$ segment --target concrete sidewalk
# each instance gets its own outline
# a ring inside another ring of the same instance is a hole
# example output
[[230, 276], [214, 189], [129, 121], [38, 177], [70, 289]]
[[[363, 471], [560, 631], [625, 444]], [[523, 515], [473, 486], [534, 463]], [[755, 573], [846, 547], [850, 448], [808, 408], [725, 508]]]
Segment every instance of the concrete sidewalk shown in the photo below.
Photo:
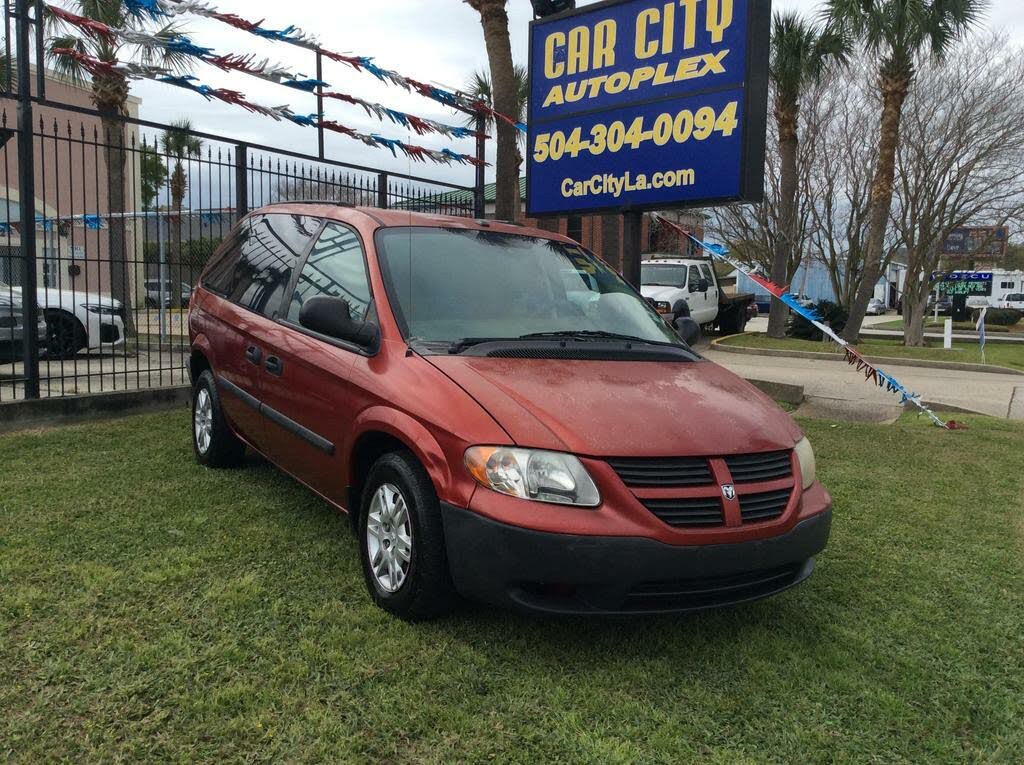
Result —
[[[780, 357], [767, 357], [717, 351], [712, 348], [704, 348], [699, 351], [707, 358], [746, 378], [802, 385], [810, 402], [848, 411], [853, 415], [862, 414], [864, 419], [884, 420], [898, 415], [901, 408], [896, 396], [864, 380], [862, 375], [847, 364], [835, 361]], [[940, 369], [926, 369], [885, 363], [882, 368], [902, 383], [907, 389], [920, 394], [925, 401], [936, 402], [1001, 418], [1024, 420], [1024, 377], [991, 373], [986, 374]]]

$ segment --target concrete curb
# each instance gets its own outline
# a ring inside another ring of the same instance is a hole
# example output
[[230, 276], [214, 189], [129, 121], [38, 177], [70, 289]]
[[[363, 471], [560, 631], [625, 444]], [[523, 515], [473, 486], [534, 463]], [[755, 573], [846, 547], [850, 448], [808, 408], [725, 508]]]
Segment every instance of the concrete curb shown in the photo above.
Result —
[[774, 400], [797, 406], [801, 405], [805, 399], [804, 387], [803, 386], [772, 381], [768, 381], [746, 378], [747, 381], [769, 396]]
[[59, 425], [147, 412], [173, 409], [186, 406], [190, 402], [191, 388], [187, 385], [162, 388], [89, 394], [77, 396], [44, 398], [0, 404], [0, 432], [8, 432], [38, 427]]
[[[968, 363], [935, 361], [894, 357], [865, 356], [864, 358], [874, 364], [889, 364], [901, 366], [997, 374], [1006, 374], [1024, 376], [1024, 371], [1006, 367]], [[744, 335], [734, 335], [713, 340], [710, 346], [715, 350], [731, 353], [771, 357], [784, 357], [845, 362], [845, 357], [840, 353], [780, 350], [774, 349], [751, 348], [721, 344], [730, 337], [740, 337]]]

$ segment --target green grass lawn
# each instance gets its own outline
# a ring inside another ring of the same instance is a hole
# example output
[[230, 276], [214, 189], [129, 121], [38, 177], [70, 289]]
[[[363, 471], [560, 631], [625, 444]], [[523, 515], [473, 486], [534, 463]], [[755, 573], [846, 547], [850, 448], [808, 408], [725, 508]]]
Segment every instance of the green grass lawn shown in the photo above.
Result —
[[[953, 347], [947, 350], [942, 347], [942, 341], [928, 341], [928, 347], [920, 348], [904, 347], [901, 340], [863, 336], [857, 347], [862, 354], [870, 356], [946, 361], [979, 364], [984, 362], [977, 342], [953, 343]], [[841, 350], [835, 343], [803, 340], [790, 338], [774, 339], [762, 334], [743, 334], [722, 339], [719, 344], [761, 349], [786, 350], [841, 354]], [[987, 364], [1024, 370], [1024, 344], [1002, 344], [990, 343], [985, 346], [984, 357]]]
[[819, 474], [835, 497], [835, 530], [813, 578], [799, 588], [765, 602], [697, 615], [622, 620], [544, 619], [472, 606], [443, 621], [409, 626], [374, 608], [365, 594], [348, 522], [294, 482], [255, 458], [239, 471], [217, 472], [198, 467], [192, 460], [185, 411], [0, 437], [4, 481], [0, 508], [0, 759], [17, 762], [387, 762], [802, 763], [1019, 763], [1024, 760], [1024, 427], [995, 419], [967, 418], [970, 430], [947, 433], [908, 416], [891, 426], [802, 422], [818, 451]]
[[[1011, 326], [994, 325], [987, 322], [986, 327], [986, 333], [1024, 333], [1024, 321]], [[869, 329], [878, 329], [902, 331], [904, 326], [903, 318], [899, 318], [891, 321], [870, 325]], [[933, 316], [926, 319], [925, 327], [927, 331], [943, 331], [945, 318], [941, 316], [936, 323]], [[953, 322], [953, 331], [965, 331], [976, 332], [975, 322]]]

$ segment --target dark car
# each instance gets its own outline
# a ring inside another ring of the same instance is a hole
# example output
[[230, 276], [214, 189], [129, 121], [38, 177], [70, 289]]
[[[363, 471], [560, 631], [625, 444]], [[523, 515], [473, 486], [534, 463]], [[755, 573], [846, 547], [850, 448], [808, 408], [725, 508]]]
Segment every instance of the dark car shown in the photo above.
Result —
[[200, 464], [215, 467], [238, 465], [248, 444], [353, 519], [369, 594], [380, 606], [407, 619], [424, 618], [447, 611], [458, 595], [541, 612], [629, 614], [685, 611], [754, 600], [785, 590], [807, 578], [830, 533], [831, 498], [815, 477], [814, 451], [794, 421], [757, 388], [692, 351], [648, 303], [610, 267], [567, 237], [503, 223], [324, 204], [289, 203], [264, 208], [244, 218], [213, 257], [193, 295], [190, 318], [194, 450]]

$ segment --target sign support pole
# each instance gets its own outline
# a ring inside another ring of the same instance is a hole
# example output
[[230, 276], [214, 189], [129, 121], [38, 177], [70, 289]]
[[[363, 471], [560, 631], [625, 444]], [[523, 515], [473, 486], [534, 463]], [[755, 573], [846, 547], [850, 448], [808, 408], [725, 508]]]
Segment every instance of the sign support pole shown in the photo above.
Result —
[[623, 213], [623, 249], [622, 272], [623, 278], [636, 289], [640, 289], [641, 274], [642, 236], [643, 220], [644, 212], [630, 210]]

